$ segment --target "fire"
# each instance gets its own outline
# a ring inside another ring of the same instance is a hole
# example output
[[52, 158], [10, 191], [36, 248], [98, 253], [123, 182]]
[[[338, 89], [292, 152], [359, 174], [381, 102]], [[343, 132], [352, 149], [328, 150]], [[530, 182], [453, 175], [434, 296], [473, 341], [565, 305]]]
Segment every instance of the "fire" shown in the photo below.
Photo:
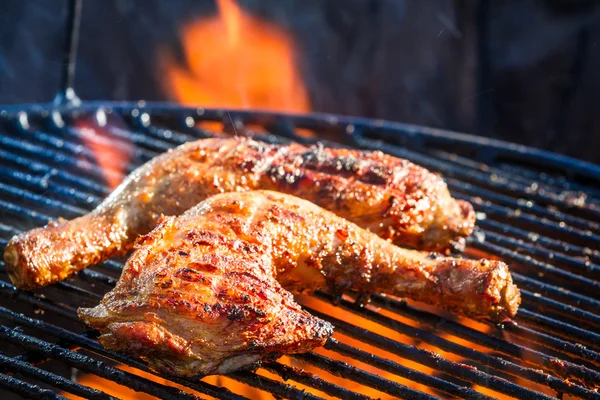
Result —
[[[109, 395], [122, 399], [141, 400], [153, 400], [157, 397], [141, 392], [137, 392], [134, 390], [109, 380], [94, 375], [86, 374], [82, 374], [77, 380], [78, 383], [104, 392]], [[245, 386], [234, 380], [223, 376], [209, 376], [202, 380], [213, 385], [234, 388], [239, 385], [247, 396], [254, 399], [268, 399], [267, 395], [259, 390], [251, 387]], [[184, 386], [170, 382], [166, 379], [157, 376], [119, 363], [116, 368], [142, 377], [158, 383], [162, 385], [171, 386], [202, 398], [206, 397], [205, 396]], [[65, 392], [59, 393], [65, 397], [71, 399], [81, 399], [81, 397]]]
[[161, 57], [165, 62], [165, 74], [166, 90], [177, 102], [188, 105], [200, 105], [210, 107], [246, 108], [265, 109], [276, 111], [301, 113], [310, 111], [309, 99], [296, 65], [295, 56], [295, 47], [290, 35], [281, 28], [247, 14], [232, 0], [217, 0], [219, 14], [213, 17], [192, 22], [181, 30], [182, 46], [187, 63], [185, 67], [180, 66], [169, 51], [163, 51]]
[[[84, 119], [74, 122], [75, 129], [86, 149], [90, 151], [97, 165], [102, 172], [105, 182], [109, 189], [113, 190], [121, 183], [127, 172], [127, 167], [132, 157], [133, 151], [133, 147], [130, 142], [120, 139], [115, 138], [110, 132], [115, 126], [107, 126], [103, 116], [100, 121], [95, 121]], [[89, 165], [85, 163], [81, 166], [84, 168]]]

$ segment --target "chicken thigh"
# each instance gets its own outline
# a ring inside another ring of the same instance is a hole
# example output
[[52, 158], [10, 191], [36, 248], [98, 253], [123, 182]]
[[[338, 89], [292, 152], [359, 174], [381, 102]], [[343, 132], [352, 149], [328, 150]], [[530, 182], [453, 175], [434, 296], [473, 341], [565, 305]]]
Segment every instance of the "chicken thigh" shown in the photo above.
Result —
[[156, 228], [140, 239], [116, 286], [95, 309], [79, 309], [79, 316], [89, 325], [102, 333], [100, 340], [108, 348], [144, 357], [158, 371], [190, 377], [229, 372], [284, 353], [303, 352], [320, 345], [332, 334], [332, 326], [300, 309], [290, 293], [310, 293], [320, 288], [337, 292], [351, 291], [359, 294], [386, 293], [425, 302], [459, 314], [498, 321], [514, 316], [520, 302], [520, 295], [505, 264], [498, 261], [457, 259], [400, 248], [346, 220], [309, 202], [290, 195], [268, 191], [227, 192], [210, 197], [179, 217], [164, 217]]

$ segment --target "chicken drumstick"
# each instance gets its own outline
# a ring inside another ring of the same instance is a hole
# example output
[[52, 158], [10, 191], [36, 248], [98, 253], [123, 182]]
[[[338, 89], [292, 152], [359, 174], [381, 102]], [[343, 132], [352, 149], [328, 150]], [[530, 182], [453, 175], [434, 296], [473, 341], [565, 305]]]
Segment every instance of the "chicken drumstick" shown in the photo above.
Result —
[[331, 326], [300, 309], [289, 293], [310, 293], [319, 288], [362, 293], [381, 292], [414, 299], [473, 317], [499, 321], [514, 316], [520, 302], [520, 295], [505, 264], [498, 261], [429, 257], [426, 253], [400, 248], [344, 219], [309, 202], [289, 195], [267, 191], [251, 191], [214, 195], [178, 217], [165, 217], [154, 230], [140, 239], [116, 286], [94, 309], [79, 309], [79, 315], [88, 325], [101, 331], [100, 339], [105, 347], [143, 357], [158, 371], [190, 377], [229, 372], [260, 360], [272, 358], [284, 353], [303, 352], [322, 344], [332, 333]]
[[274, 190], [298, 196], [321, 206], [394, 243], [429, 250], [442, 250], [461, 238], [471, 234], [474, 226], [474, 213], [471, 204], [452, 198], [443, 180], [438, 176], [409, 162], [382, 153], [324, 148], [320, 146], [306, 147], [298, 144], [276, 145], [240, 138], [205, 139], [185, 144], [150, 161], [136, 170], [100, 205], [91, 213], [71, 221], [50, 224], [14, 237], [5, 250], [5, 260], [11, 281], [21, 289], [33, 289], [60, 280], [79, 270], [130, 250], [136, 238], [155, 227], [161, 215], [179, 215], [208, 197], [219, 193], [260, 189]]

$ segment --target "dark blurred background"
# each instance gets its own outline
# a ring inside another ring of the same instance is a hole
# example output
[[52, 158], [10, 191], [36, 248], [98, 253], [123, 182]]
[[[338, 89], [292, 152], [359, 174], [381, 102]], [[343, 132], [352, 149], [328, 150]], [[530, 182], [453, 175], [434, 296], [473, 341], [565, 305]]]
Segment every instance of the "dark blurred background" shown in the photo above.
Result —
[[[600, 1], [566, 0], [286, 0], [238, 0], [244, 11], [288, 30], [296, 46], [298, 65], [313, 110], [394, 120], [477, 134], [540, 147], [600, 164]], [[169, 47], [183, 66], [186, 61], [182, 54], [181, 27], [190, 22], [216, 14], [217, 10], [213, 0], [84, 0], [76, 85], [77, 94], [84, 99], [127, 100], [174, 100], [165, 88], [159, 48]], [[59, 86], [64, 43], [64, 27], [67, 8], [67, 0], [1, 0], [0, 5], [0, 104], [50, 101]]]

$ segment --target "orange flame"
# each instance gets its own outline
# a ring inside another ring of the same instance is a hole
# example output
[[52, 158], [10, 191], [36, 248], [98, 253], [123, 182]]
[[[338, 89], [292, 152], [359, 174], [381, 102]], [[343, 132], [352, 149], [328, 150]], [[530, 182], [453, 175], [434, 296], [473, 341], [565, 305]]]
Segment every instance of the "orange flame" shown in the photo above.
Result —
[[109, 189], [113, 190], [120, 184], [124, 177], [133, 153], [133, 148], [130, 142], [116, 138], [109, 132], [109, 128], [86, 120], [75, 121], [75, 125], [78, 134], [86, 148], [91, 151]]
[[183, 28], [181, 34], [184, 53], [187, 63], [187, 68], [183, 68], [175, 62], [169, 51], [163, 53], [161, 58], [165, 60], [166, 89], [175, 100], [183, 104], [213, 107], [255, 108], [289, 112], [306, 112], [310, 110], [308, 96], [295, 63], [295, 48], [290, 36], [282, 29], [245, 13], [233, 0], [217, 0], [219, 12], [217, 16], [194, 22]]

